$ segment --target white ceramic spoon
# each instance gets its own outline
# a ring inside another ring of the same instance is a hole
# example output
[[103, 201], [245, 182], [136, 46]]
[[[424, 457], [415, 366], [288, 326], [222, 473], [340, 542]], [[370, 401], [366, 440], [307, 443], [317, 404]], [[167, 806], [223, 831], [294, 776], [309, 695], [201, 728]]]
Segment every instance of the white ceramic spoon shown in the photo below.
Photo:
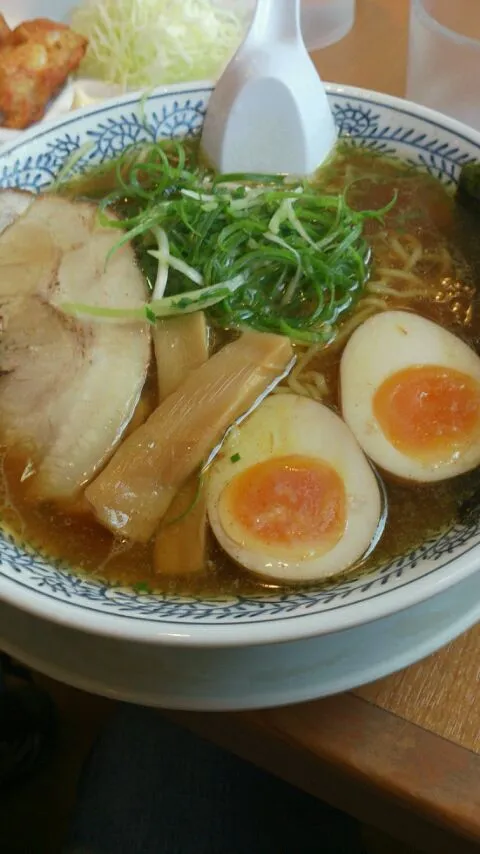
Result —
[[336, 140], [335, 126], [323, 84], [306, 50], [300, 27], [300, 0], [257, 0], [255, 15], [245, 40], [217, 83], [208, 106], [202, 137], [203, 150], [210, 161], [220, 172], [290, 173], [310, 176], [329, 154]]

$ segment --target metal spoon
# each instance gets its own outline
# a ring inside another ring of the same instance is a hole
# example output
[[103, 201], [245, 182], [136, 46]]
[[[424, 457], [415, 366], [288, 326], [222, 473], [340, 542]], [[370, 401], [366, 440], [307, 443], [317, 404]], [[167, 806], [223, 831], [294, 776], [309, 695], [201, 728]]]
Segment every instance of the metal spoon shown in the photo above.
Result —
[[222, 173], [241, 172], [312, 174], [330, 153], [336, 141], [336, 130], [323, 84], [306, 50], [300, 27], [300, 0], [257, 0], [256, 11], [246, 38], [220, 78], [209, 102], [202, 135], [203, 150], [212, 165]]

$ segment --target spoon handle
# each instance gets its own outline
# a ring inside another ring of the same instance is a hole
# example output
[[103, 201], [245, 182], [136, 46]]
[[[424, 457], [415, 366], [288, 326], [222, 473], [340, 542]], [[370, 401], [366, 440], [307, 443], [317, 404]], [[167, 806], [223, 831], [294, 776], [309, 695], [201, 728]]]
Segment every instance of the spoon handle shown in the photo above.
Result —
[[248, 38], [252, 38], [256, 41], [263, 41], [267, 45], [273, 42], [297, 41], [301, 39], [300, 12], [301, 0], [257, 0], [256, 7]]

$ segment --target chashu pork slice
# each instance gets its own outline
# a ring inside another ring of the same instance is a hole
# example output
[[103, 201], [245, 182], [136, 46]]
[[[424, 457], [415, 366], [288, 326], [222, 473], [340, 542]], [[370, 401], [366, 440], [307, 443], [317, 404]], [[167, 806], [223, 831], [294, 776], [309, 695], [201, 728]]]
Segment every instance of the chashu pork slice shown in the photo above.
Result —
[[7, 189], [0, 192], [0, 234], [20, 216], [30, 205], [34, 201], [35, 196], [29, 192], [12, 189]]
[[135, 410], [145, 381], [150, 357], [150, 334], [147, 324], [77, 319], [61, 311], [64, 302], [123, 308], [141, 306], [146, 300], [146, 288], [130, 245], [114, 253], [106, 265], [106, 256], [119, 238], [119, 231], [98, 226], [95, 205], [51, 196], [41, 196], [25, 200], [25, 193], [0, 192], [0, 222], [9, 220], [0, 236], [0, 441], [9, 448], [27, 449], [30, 461], [25, 472], [31, 496], [38, 499], [71, 499], [97, 473], [115, 450]]

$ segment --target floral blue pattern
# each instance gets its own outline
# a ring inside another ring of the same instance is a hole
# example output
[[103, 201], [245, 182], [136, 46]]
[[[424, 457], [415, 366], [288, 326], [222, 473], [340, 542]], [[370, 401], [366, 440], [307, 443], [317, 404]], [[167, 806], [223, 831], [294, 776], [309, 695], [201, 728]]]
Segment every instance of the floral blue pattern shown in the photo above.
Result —
[[20, 187], [35, 192], [40, 192], [51, 184], [60, 171], [71, 160], [76, 160], [70, 174], [79, 173], [92, 165], [102, 163], [116, 156], [129, 145], [160, 138], [191, 137], [198, 133], [202, 125], [208, 98], [208, 89], [199, 97], [187, 98], [183, 100], [169, 98], [151, 107], [151, 98], [142, 103], [135, 102], [113, 114], [110, 108], [100, 108], [95, 115], [99, 118], [86, 125], [82, 120], [64, 121], [61, 126], [70, 128], [60, 135], [48, 135], [36, 156], [8, 157], [8, 163], [0, 168], [0, 188]]
[[[459, 524], [416, 549], [368, 573], [344, 578], [331, 585], [292, 594], [208, 600], [194, 597], [162, 596], [107, 586], [70, 573], [67, 568], [14, 541], [7, 533], [0, 534], [0, 585], [8, 580], [43, 595], [81, 608], [147, 621], [206, 625], [281, 620], [348, 607], [352, 604], [372, 599], [432, 574], [445, 572], [453, 560], [480, 547], [480, 521], [474, 520], [464, 525]], [[63, 167], [74, 160], [72, 174], [109, 159], [131, 144], [158, 138], [195, 135], [201, 127], [210, 90], [199, 86], [169, 92], [157, 91], [140, 103], [130, 96], [80, 116], [72, 114], [50, 128], [41, 126], [5, 148], [0, 155], [0, 188], [19, 187], [38, 193], [50, 185]], [[362, 97], [333, 89], [330, 93], [331, 104], [340, 136], [349, 138], [353, 145], [361, 145], [385, 154], [397, 154], [412, 164], [419, 165], [448, 184], [456, 181], [462, 165], [480, 156], [480, 147], [475, 141], [444, 124], [423, 117], [412, 107], [382, 103], [382, 96]]]
[[385, 155], [396, 155], [399, 151], [399, 146], [406, 147], [411, 151], [404, 159], [413, 165], [420, 166], [433, 175], [448, 184], [456, 181], [459, 170], [462, 166], [474, 159], [455, 139], [451, 141], [445, 140], [442, 135], [432, 135], [423, 128], [412, 127], [412, 123], [407, 121], [401, 124], [394, 122], [385, 124], [383, 114], [374, 107], [349, 100], [342, 102], [337, 98], [333, 106], [336, 123], [341, 137], [350, 137], [353, 143]]

